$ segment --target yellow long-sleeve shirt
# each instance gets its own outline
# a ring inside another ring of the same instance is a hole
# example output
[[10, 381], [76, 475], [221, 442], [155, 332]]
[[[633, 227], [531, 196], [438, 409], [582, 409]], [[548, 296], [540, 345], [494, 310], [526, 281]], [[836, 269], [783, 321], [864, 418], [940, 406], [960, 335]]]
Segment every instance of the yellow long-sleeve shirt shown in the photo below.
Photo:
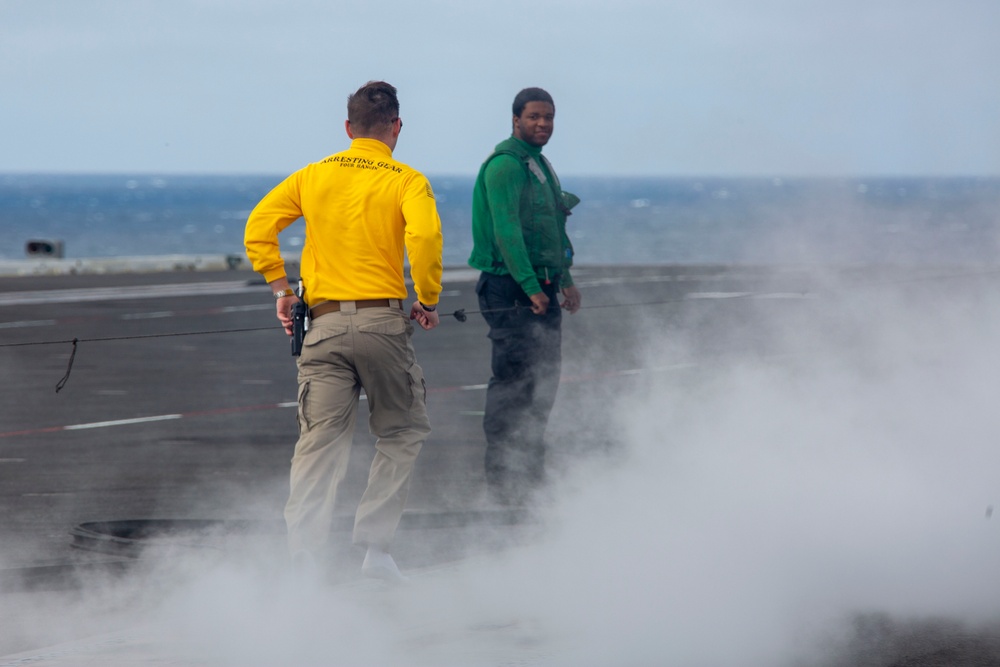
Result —
[[303, 216], [306, 222], [306, 237], [301, 256], [301, 277], [306, 288], [305, 299], [310, 306], [326, 300], [353, 300], [408, 297], [404, 277], [404, 247], [410, 263], [410, 270], [418, 300], [429, 307], [437, 304], [441, 290], [443, 240], [440, 221], [430, 183], [420, 172], [392, 159], [392, 151], [384, 142], [368, 138], [354, 138], [349, 149], [307, 166], [289, 176], [262, 199], [249, 216], [245, 232], [245, 247], [253, 267], [269, 283], [286, 275], [277, 234]]

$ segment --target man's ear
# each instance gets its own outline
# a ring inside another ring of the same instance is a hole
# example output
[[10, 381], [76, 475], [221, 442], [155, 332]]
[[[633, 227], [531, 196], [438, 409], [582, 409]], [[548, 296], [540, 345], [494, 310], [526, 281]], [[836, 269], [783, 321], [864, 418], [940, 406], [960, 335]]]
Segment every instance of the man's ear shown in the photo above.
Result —
[[353, 140], [354, 138], [352, 131], [351, 132], [350, 122], [349, 120], [345, 120], [345, 130], [348, 137]]

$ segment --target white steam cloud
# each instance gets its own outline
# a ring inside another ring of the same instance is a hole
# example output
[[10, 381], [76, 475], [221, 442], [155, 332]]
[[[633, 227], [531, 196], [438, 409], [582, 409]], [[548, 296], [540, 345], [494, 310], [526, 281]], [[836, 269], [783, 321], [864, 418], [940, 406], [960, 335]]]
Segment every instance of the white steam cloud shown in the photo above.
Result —
[[[212, 665], [580, 665], [757, 666], [833, 664], [852, 615], [877, 612], [900, 618], [947, 616], [960, 622], [983, 623], [1000, 619], [1000, 525], [987, 509], [1000, 501], [1000, 413], [994, 406], [1000, 372], [1000, 319], [995, 298], [959, 282], [929, 282], [811, 302], [814, 315], [769, 323], [785, 356], [748, 355], [686, 375], [646, 377], [616, 407], [623, 438], [613, 456], [590, 457], [557, 482], [556, 501], [534, 537], [509, 551], [420, 574], [405, 588], [385, 590], [370, 584], [324, 587], [276, 571], [272, 564], [223, 562], [166, 590], [147, 621], [147, 635], [177, 659]], [[650, 352], [667, 349], [667, 341], [650, 339]], [[669, 350], [681, 349], [674, 334]]]

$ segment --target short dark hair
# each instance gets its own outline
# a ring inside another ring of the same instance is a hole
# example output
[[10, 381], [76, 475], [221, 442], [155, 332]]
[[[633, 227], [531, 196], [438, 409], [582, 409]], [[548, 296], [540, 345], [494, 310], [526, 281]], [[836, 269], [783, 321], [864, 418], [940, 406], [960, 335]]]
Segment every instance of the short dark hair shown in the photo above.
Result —
[[546, 102], [552, 105], [554, 110], [555, 106], [553, 99], [549, 93], [542, 88], [534, 87], [530, 87], [522, 90], [515, 96], [512, 106], [513, 116], [520, 117], [527, 103], [534, 101], [542, 102]]
[[348, 120], [356, 133], [378, 133], [387, 129], [399, 115], [399, 105], [396, 88], [383, 81], [369, 81], [348, 97]]

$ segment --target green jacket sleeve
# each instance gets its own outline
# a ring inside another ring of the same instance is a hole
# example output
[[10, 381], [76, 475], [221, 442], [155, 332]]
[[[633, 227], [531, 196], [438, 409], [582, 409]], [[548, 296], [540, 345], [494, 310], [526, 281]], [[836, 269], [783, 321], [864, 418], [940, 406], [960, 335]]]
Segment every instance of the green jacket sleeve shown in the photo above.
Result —
[[488, 206], [493, 223], [493, 236], [507, 269], [515, 280], [528, 295], [536, 294], [542, 291], [530, 261], [528, 251], [524, 241], [523, 231], [519, 215], [521, 198], [524, 188], [529, 186], [524, 168], [515, 157], [501, 154], [490, 161], [484, 172]]

